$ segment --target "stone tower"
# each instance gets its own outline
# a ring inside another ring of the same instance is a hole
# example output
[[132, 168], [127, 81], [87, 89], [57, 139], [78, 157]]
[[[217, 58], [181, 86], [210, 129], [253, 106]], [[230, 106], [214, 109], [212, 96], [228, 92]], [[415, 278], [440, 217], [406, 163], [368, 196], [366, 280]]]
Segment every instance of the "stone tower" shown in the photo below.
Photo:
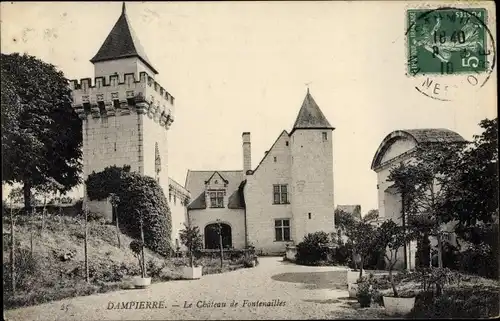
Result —
[[[133, 30], [126, 12], [125, 4], [123, 4], [121, 15], [95, 56], [90, 60], [94, 66], [94, 77], [70, 81], [73, 92], [73, 106], [82, 120], [83, 144], [84, 179], [93, 172], [98, 172], [109, 166], [131, 165], [131, 170], [155, 178], [162, 187], [167, 199], [169, 198], [169, 188], [167, 138], [167, 132], [173, 121], [174, 105], [174, 97], [154, 79], [158, 73], [151, 63]], [[111, 207], [108, 201], [87, 202], [91, 211], [100, 213], [111, 219]], [[86, 191], [84, 192], [86, 202]]]
[[333, 183], [333, 151], [332, 136], [334, 128], [330, 124], [314, 100], [308, 90], [290, 135], [291, 139], [291, 169], [292, 193], [291, 198], [293, 217], [292, 234], [297, 242], [301, 241], [306, 234], [318, 231], [334, 232], [334, 206]]

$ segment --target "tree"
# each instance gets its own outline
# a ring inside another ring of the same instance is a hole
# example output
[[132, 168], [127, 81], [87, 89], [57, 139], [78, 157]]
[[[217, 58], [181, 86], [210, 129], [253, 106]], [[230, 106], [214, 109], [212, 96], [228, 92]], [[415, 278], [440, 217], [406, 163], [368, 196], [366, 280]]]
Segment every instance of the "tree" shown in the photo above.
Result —
[[87, 283], [90, 283], [89, 274], [88, 252], [88, 216], [89, 212], [87, 204], [85, 204], [84, 207], [84, 249], [85, 269], [85, 278]]
[[31, 189], [47, 182], [51, 177], [63, 185], [63, 192], [68, 191], [79, 183], [82, 166], [80, 161], [82, 154], [81, 150], [82, 140], [81, 121], [71, 106], [71, 92], [68, 83], [62, 72], [57, 70], [53, 65], [46, 63], [33, 56], [14, 54], [1, 54], [2, 92], [2, 145], [4, 149], [2, 164], [2, 181], [10, 184], [18, 182], [23, 184], [24, 199], [26, 211], [30, 210]]
[[474, 236], [478, 223], [489, 225], [498, 219], [498, 118], [491, 120], [486, 119], [480, 122], [480, 126], [483, 130], [482, 134], [474, 136], [474, 141], [463, 153], [460, 159], [450, 172], [454, 183], [448, 191], [450, 196], [442, 206], [442, 210], [449, 215], [444, 217], [443, 221], [448, 222], [453, 221], [457, 222], [457, 233], [467, 240], [477, 244], [480, 239]]
[[8, 198], [10, 202], [10, 240], [11, 244], [10, 255], [10, 263], [11, 272], [10, 270], [11, 278], [11, 286], [14, 296], [16, 292], [16, 286], [15, 263], [15, 246], [14, 223], [15, 225], [14, 218], [15, 220], [13, 204], [19, 202], [22, 197], [21, 189], [12, 189], [9, 194]]
[[406, 235], [404, 227], [397, 224], [393, 220], [388, 220], [383, 222], [381, 226], [377, 229], [378, 243], [381, 248], [384, 252], [384, 256], [388, 261], [388, 265], [389, 277], [392, 288], [393, 289], [394, 297], [398, 297], [398, 293], [392, 273], [395, 265], [398, 259], [398, 252], [401, 247], [405, 246], [407, 240], [406, 239], [407, 235]]
[[164, 256], [169, 256], [172, 250], [171, 233], [172, 229], [171, 212], [166, 198], [162, 188], [154, 178], [134, 172], [130, 172], [130, 166], [119, 167], [111, 166], [98, 173], [93, 173], [89, 175], [86, 181], [87, 195], [90, 200], [105, 200], [113, 193], [119, 197], [120, 202], [118, 203], [117, 212], [121, 214], [119, 223], [121, 231], [133, 238], [138, 239], [140, 236], [139, 223], [136, 209], [140, 209], [143, 215], [145, 246], [150, 249]]
[[353, 247], [353, 253], [358, 255], [360, 260], [360, 273], [359, 277], [361, 280], [365, 260], [368, 255], [374, 250], [375, 250], [378, 242], [377, 237], [376, 229], [373, 224], [373, 220], [379, 218], [373, 215], [369, 216], [365, 216], [359, 220], [347, 220], [346, 234]]
[[56, 181], [52, 179], [47, 181], [43, 184], [37, 185], [35, 188], [35, 198], [39, 197], [43, 199], [42, 204], [43, 204], [42, 213], [42, 220], [40, 232], [40, 235], [44, 235], [43, 234], [45, 223], [46, 207], [48, 203], [47, 200], [51, 198], [51, 196], [56, 194], [58, 190], [63, 190], [64, 186]]
[[183, 230], [181, 230], [179, 236], [182, 244], [186, 246], [188, 250], [188, 254], [190, 259], [190, 267], [194, 267], [194, 255], [193, 257], [194, 252], [199, 251], [203, 246], [202, 238], [198, 227], [193, 225], [189, 219]]
[[[450, 174], [459, 160], [464, 147], [464, 143], [450, 143], [446, 144], [439, 143], [435, 144], [423, 144], [418, 146], [415, 152], [415, 156], [412, 160], [402, 163], [397, 167], [391, 169], [390, 174], [387, 180], [394, 182], [395, 187], [402, 199], [402, 216], [404, 230], [409, 229], [413, 231], [413, 235], [433, 235], [437, 237], [438, 245], [438, 257], [439, 267], [442, 267], [442, 236], [441, 225], [445, 220], [446, 214], [443, 210], [443, 205], [450, 196], [449, 192], [455, 184]], [[405, 226], [408, 217], [408, 227]]]
[[375, 221], [379, 216], [379, 210], [377, 209], [370, 209], [367, 214], [364, 216], [365, 220], [370, 221]]
[[119, 204], [120, 200], [120, 198], [114, 193], [110, 193], [110, 202], [112, 206], [115, 221], [116, 229], [118, 244], [118, 248], [121, 248], [120, 232], [119, 227], [119, 222], [117, 208]]

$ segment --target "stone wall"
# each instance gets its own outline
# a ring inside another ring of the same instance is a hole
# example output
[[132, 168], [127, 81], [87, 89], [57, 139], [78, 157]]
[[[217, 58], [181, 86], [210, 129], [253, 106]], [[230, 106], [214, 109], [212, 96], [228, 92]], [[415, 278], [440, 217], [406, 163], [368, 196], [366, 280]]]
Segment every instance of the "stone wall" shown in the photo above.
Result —
[[[283, 131], [275, 143], [265, 156], [252, 175], [247, 175], [247, 182], [244, 189], [244, 193], [247, 213], [247, 219], [248, 239], [250, 244], [253, 245], [258, 253], [269, 254], [273, 254], [284, 253], [286, 244], [291, 242], [275, 241], [275, 219], [290, 219], [290, 223], [293, 229], [294, 222], [292, 216], [292, 211], [291, 204], [273, 204], [273, 184], [286, 184], [290, 189], [291, 181], [290, 164], [291, 160], [290, 149], [290, 140], [286, 131]], [[290, 202], [291, 194], [288, 189], [288, 197]], [[291, 237], [293, 240], [293, 233]]]
[[[292, 185], [291, 191], [292, 195], [292, 207], [294, 222], [294, 241], [297, 243], [302, 241], [305, 235], [319, 231], [323, 231], [329, 233], [335, 231], [334, 224], [333, 165], [333, 157], [332, 130], [309, 129], [305, 130], [299, 130], [294, 131], [291, 137], [291, 154], [292, 158], [291, 163]], [[326, 139], [322, 136], [326, 133]]]

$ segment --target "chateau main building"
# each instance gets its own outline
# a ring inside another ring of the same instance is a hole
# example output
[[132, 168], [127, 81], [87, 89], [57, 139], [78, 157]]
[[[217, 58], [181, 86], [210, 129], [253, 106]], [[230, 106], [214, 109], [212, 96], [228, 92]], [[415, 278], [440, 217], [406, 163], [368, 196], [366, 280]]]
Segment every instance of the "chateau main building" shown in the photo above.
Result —
[[[251, 244], [264, 253], [279, 253], [285, 250], [286, 245], [300, 242], [307, 233], [318, 231], [334, 232], [333, 164], [332, 127], [308, 91], [291, 132], [283, 131], [255, 169], [251, 165], [251, 146], [250, 133], [244, 132], [242, 136], [243, 158], [243, 169], [236, 171], [215, 170], [203, 171], [188, 171], [184, 187], [168, 176], [168, 132], [174, 121], [175, 97], [154, 80], [158, 72], [147, 57], [132, 28], [124, 4], [121, 15], [95, 56], [91, 59], [95, 72], [94, 79], [87, 78], [71, 81], [75, 109], [83, 122], [83, 142], [84, 180], [93, 172], [98, 172], [109, 166], [130, 165], [132, 170], [155, 178], [163, 189], [169, 201], [172, 213], [172, 241], [179, 243], [179, 233], [187, 219], [199, 227], [203, 234], [205, 248], [216, 248], [220, 240], [211, 227], [218, 223], [222, 224], [223, 243], [225, 247], [242, 248]], [[107, 200], [87, 202], [90, 209], [111, 218], [111, 206]]]

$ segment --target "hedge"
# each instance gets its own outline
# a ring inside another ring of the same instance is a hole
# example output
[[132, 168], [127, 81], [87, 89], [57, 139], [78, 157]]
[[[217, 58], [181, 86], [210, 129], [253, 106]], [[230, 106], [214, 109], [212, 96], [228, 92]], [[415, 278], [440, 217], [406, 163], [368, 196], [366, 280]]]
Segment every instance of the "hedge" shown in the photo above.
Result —
[[173, 248], [171, 238], [172, 225], [171, 220], [171, 213], [163, 190], [153, 178], [130, 171], [130, 166], [119, 167], [114, 166], [105, 168], [102, 172], [90, 174], [86, 181], [88, 198], [91, 200], [103, 200], [110, 196], [111, 193], [115, 193], [120, 199], [117, 209], [119, 226], [121, 231], [133, 238], [140, 239], [140, 219], [138, 213], [142, 213], [145, 244], [148, 248], [162, 255], [166, 256], [171, 254]]

